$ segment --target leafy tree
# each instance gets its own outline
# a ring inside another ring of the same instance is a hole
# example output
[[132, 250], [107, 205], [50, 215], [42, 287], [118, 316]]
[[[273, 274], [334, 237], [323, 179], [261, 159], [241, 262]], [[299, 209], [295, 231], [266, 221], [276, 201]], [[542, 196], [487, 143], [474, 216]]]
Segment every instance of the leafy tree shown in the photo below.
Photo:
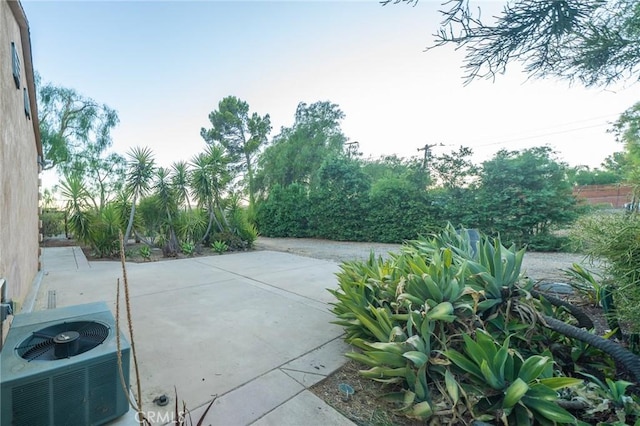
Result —
[[230, 160], [230, 164], [235, 166], [239, 172], [246, 172], [246, 177], [248, 181], [248, 188], [250, 208], [255, 205], [255, 193], [254, 180], [255, 158], [260, 150], [267, 142], [267, 136], [271, 130], [270, 115], [261, 116], [256, 113], [249, 115], [249, 104], [233, 96], [227, 96], [218, 103], [218, 109], [209, 113], [209, 120], [213, 127], [209, 129], [201, 128], [201, 136], [210, 145], [218, 143], [227, 150]]
[[394, 155], [384, 156], [377, 159], [366, 159], [361, 161], [362, 170], [370, 177], [372, 184], [382, 179], [393, 178], [409, 181], [416, 191], [425, 191], [430, 182], [430, 176], [424, 170], [422, 166], [422, 160], [416, 157], [406, 158], [398, 157]]
[[474, 228], [479, 226], [480, 219], [483, 214], [478, 208], [476, 199], [477, 195], [476, 183], [479, 169], [470, 159], [474, 151], [467, 147], [460, 146], [458, 150], [432, 157], [430, 162], [429, 191], [430, 201], [432, 205], [432, 221], [440, 227], [450, 223], [467, 228]]
[[86, 176], [88, 189], [91, 194], [96, 194], [95, 203], [100, 211], [105, 206], [110, 196], [123, 188], [126, 172], [126, 161], [124, 157], [117, 153], [110, 153], [105, 156], [97, 152], [93, 153], [90, 152], [81, 156], [85, 162], [84, 175]]
[[294, 183], [298, 183], [307, 186], [311, 185], [313, 179], [323, 163], [327, 158], [342, 154], [346, 139], [340, 127], [340, 123], [345, 116], [338, 105], [325, 101], [320, 101], [309, 105], [303, 102], [298, 105], [293, 126], [289, 128], [282, 128], [280, 133], [274, 138], [271, 145], [266, 148], [259, 161], [261, 168], [257, 177], [260, 189], [268, 191], [276, 185], [284, 187]]
[[125, 160], [120, 154], [106, 152], [112, 143], [111, 132], [119, 121], [117, 113], [106, 105], [84, 96], [73, 89], [53, 85], [52, 83], [41, 84], [39, 76], [37, 79], [39, 118], [41, 137], [44, 153], [44, 169], [56, 169], [60, 175], [77, 175], [83, 180], [88, 196], [96, 209], [101, 210], [106, 204], [108, 196], [122, 187], [125, 165]]
[[480, 181], [477, 208], [483, 211], [484, 217], [482, 225], [485, 231], [502, 234], [504, 240], [522, 244], [531, 242], [534, 238], [542, 238], [548, 235], [553, 227], [569, 223], [576, 218], [576, 202], [569, 182], [565, 179], [566, 165], [555, 160], [549, 147], [537, 147], [519, 151], [501, 150], [490, 160], [483, 163]]
[[474, 154], [471, 148], [460, 146], [457, 152], [446, 153], [439, 156], [434, 157], [431, 162], [431, 167], [434, 171], [435, 178], [438, 183], [447, 189], [461, 188], [467, 186], [477, 175], [478, 169], [469, 158]]
[[626, 182], [630, 183], [633, 187], [633, 205], [637, 212], [640, 198], [640, 101], [624, 112], [614, 124], [613, 131], [618, 141], [624, 144], [625, 149], [618, 164], [621, 164], [622, 171]]
[[135, 216], [136, 204], [139, 198], [145, 195], [149, 192], [154, 174], [155, 168], [155, 162], [152, 151], [147, 147], [134, 147], [128, 153], [129, 159], [127, 164], [128, 168], [126, 178], [126, 189], [132, 198], [130, 215], [124, 237], [125, 244], [127, 242], [131, 234]]
[[[572, 81], [576, 80], [588, 86], [606, 85], [629, 78], [637, 80], [640, 72], [640, 4], [635, 0], [525, 0], [506, 3], [500, 15], [492, 18], [488, 21], [481, 17], [481, 8], [469, 0], [451, 0], [444, 3], [449, 7], [441, 11], [444, 21], [436, 36], [435, 46], [452, 44], [466, 51], [465, 67], [467, 83], [476, 78], [494, 78], [496, 74], [503, 73], [510, 62], [517, 61], [523, 64], [526, 72], [533, 77], [555, 76]], [[418, 0], [382, 0], [383, 4], [404, 2], [415, 4]]]
[[608, 172], [614, 173], [617, 176], [622, 180], [624, 177], [624, 171], [628, 166], [628, 159], [627, 159], [624, 151], [618, 151], [605, 158], [605, 159], [601, 164], [602, 169]]
[[73, 89], [53, 85], [52, 83], [41, 84], [38, 77], [38, 114], [40, 125], [40, 130], [44, 153], [44, 169], [59, 168], [62, 174], [67, 173], [72, 170], [87, 167], [86, 163], [91, 158], [99, 157], [112, 143], [111, 132], [119, 121], [117, 113], [109, 107], [79, 93]]
[[604, 170], [597, 168], [591, 169], [587, 166], [577, 166], [567, 170], [567, 177], [569, 182], [574, 185], [607, 185], [621, 182], [622, 176], [617, 172], [608, 170]]

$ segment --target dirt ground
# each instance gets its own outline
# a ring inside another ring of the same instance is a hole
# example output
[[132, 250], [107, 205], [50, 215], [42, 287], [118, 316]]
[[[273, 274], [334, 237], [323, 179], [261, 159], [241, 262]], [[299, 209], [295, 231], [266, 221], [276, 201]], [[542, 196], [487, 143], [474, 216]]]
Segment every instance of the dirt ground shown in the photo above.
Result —
[[[281, 251], [304, 256], [341, 262], [344, 261], [358, 259], [362, 260], [367, 259], [372, 251], [376, 254], [384, 257], [390, 252], [399, 252], [401, 244], [366, 243], [352, 242], [341, 242], [325, 240], [300, 238], [270, 238], [260, 237], [257, 241], [255, 247], [259, 250], [268, 250]], [[553, 253], [527, 252], [524, 258], [522, 271], [535, 281], [566, 281], [566, 277], [562, 270], [567, 269], [573, 263], [582, 263], [586, 261], [583, 255], [571, 253]]]
[[[273, 238], [259, 237], [255, 243], [254, 250], [269, 250], [285, 252], [303, 256], [340, 262], [358, 259], [363, 260], [367, 259], [372, 251], [378, 256], [386, 256], [391, 252], [399, 252], [401, 244], [344, 242], [314, 239], [298, 238]], [[523, 273], [537, 281], [567, 281], [562, 270], [568, 268], [573, 263], [584, 263], [586, 259], [582, 255], [570, 253], [549, 253], [527, 252], [523, 262]], [[75, 240], [62, 237], [46, 238], [42, 244], [45, 247], [66, 246], [74, 246], [79, 245]], [[130, 252], [129, 261], [137, 262], [146, 261], [138, 255], [138, 250], [141, 244], [135, 244], [126, 248]], [[161, 250], [153, 249], [150, 261], [172, 260], [176, 258], [163, 258]], [[192, 255], [199, 256], [218, 255], [209, 248], [204, 248]], [[93, 257], [89, 249], [83, 249], [90, 260], [100, 260]], [[179, 254], [178, 259], [187, 256]]]

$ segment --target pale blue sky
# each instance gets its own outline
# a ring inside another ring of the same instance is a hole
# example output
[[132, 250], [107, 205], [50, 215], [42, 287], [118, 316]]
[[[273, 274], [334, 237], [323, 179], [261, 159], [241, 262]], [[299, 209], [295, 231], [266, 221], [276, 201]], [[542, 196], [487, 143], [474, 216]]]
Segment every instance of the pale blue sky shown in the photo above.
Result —
[[[327, 100], [339, 104], [347, 116], [342, 127], [349, 140], [358, 141], [365, 156], [397, 153], [402, 156], [417, 155], [417, 148], [427, 143], [443, 143], [451, 146], [436, 148], [436, 153], [455, 149], [460, 145], [473, 147], [478, 162], [489, 158], [500, 148], [515, 149], [548, 144], [568, 163], [596, 166], [609, 154], [621, 148], [607, 132], [607, 124], [639, 99], [638, 86], [588, 90], [559, 81], [530, 81], [514, 67], [494, 82], [478, 81], [463, 87], [462, 54], [448, 47], [424, 52], [441, 17], [436, 12], [440, 2], [423, 0], [415, 7], [403, 5], [380, 6], [376, 1], [275, 2], [211, 1], [70, 2], [22, 0], [30, 24], [35, 66], [45, 80], [71, 87], [117, 110], [122, 121], [114, 133], [114, 150], [124, 154], [132, 145], [151, 146], [161, 166], [188, 159], [204, 148], [199, 128], [208, 126], [207, 116], [224, 96], [235, 95], [248, 102], [252, 111], [271, 114], [274, 136], [281, 126], [291, 125], [297, 103]], [[487, 2], [485, 14], [499, 9], [504, 2]]]

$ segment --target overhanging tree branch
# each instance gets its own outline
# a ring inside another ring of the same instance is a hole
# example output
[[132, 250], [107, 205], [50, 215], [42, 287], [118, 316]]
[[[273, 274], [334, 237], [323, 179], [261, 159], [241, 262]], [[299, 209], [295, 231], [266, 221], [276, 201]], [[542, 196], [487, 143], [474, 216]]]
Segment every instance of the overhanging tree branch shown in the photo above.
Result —
[[[466, 84], [478, 78], [494, 79], [497, 74], [504, 73], [511, 62], [521, 62], [528, 76], [536, 78], [554, 76], [574, 82], [578, 81], [586, 86], [606, 86], [622, 80], [638, 81], [640, 77], [640, 4], [634, 0], [523, 0], [507, 3], [499, 15], [483, 20], [480, 7], [473, 7], [473, 0], [450, 0], [443, 3], [444, 9], [439, 11], [444, 18], [436, 34], [434, 43], [426, 50], [452, 44], [458, 49], [464, 49], [466, 53], [464, 64]], [[415, 5], [418, 0], [383, 0], [382, 5], [402, 3]]]

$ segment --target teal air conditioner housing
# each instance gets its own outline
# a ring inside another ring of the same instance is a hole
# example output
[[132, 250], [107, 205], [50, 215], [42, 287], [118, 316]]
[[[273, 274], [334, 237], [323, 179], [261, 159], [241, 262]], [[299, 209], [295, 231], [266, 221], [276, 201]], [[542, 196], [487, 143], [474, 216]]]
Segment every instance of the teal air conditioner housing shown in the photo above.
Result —
[[100, 302], [15, 315], [0, 355], [0, 398], [1, 402], [0, 425], [56, 426], [101, 425], [125, 414], [128, 410], [128, 400], [130, 361], [130, 344], [120, 335], [122, 372], [125, 384], [123, 388], [118, 362], [115, 320], [106, 303]]

